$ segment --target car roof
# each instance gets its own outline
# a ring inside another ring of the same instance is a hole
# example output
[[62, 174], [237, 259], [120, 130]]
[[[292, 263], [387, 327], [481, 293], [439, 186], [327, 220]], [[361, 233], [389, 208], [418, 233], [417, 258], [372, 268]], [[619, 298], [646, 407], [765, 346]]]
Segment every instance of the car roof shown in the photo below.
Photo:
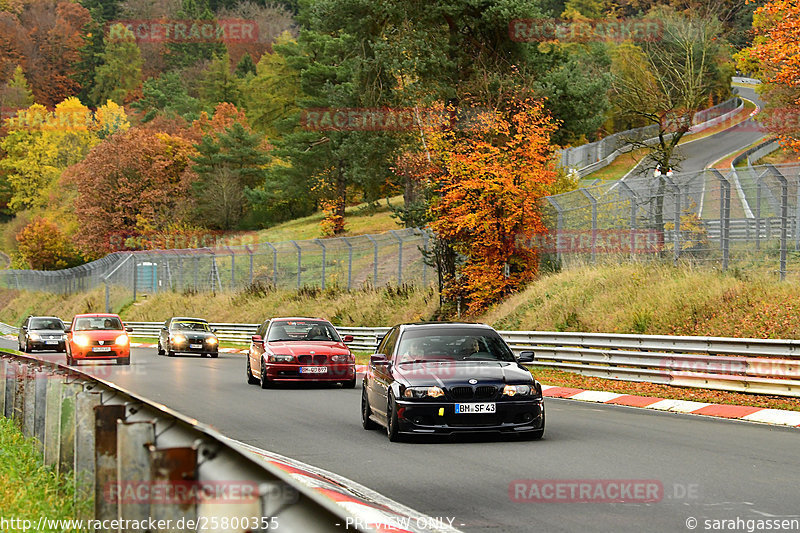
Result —
[[313, 321], [321, 321], [330, 323], [330, 321], [326, 319], [322, 318], [306, 317], [278, 317], [270, 319], [271, 322], [278, 321], [292, 321], [296, 320], [300, 321], [304, 320]]
[[491, 326], [481, 323], [476, 323], [452, 321], [446, 322], [425, 322], [403, 323], [397, 325], [405, 329], [411, 328], [416, 329], [418, 328], [423, 329], [430, 328], [432, 329], [446, 327], [451, 327], [455, 326], [460, 327], [475, 327], [495, 330]]
[[82, 314], [77, 314], [73, 317], [92, 318], [120, 318], [119, 315], [110, 313], [86, 313]]
[[169, 320], [174, 321], [187, 321], [208, 322], [206, 319], [190, 317], [173, 317]]
[[27, 318], [36, 319], [41, 319], [43, 318], [48, 319], [54, 319], [61, 320], [60, 318], [55, 316], [39, 315], [32, 315]]

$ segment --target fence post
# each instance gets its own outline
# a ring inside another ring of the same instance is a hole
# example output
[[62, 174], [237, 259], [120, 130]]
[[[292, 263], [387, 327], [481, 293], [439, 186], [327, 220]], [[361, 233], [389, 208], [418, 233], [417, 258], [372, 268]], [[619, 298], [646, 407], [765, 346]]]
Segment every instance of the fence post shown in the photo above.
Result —
[[273, 263], [273, 272], [272, 277], [273, 281], [273, 285], [277, 288], [277, 248], [270, 243], [268, 241], [265, 245], [269, 246], [272, 251]]
[[[761, 180], [762, 176], [756, 176], [757, 191], [756, 208], [755, 218], [756, 226], [756, 233], [755, 237], [756, 245], [756, 250], [760, 250], [761, 245], [760, 241], [761, 229], [761, 213], [762, 191], [762, 182]], [[755, 171], [750, 173], [755, 176]]]
[[230, 246], [227, 246], [228, 249], [231, 255], [231, 290], [234, 290], [235, 286], [235, 253]]
[[592, 207], [592, 229], [591, 252], [591, 261], [594, 265], [596, 261], [596, 244], [598, 224], [598, 211], [596, 198], [585, 188], [578, 189], [582, 192], [591, 203]]
[[403, 251], [403, 241], [402, 237], [398, 236], [396, 230], [390, 230], [390, 232], [398, 241], [398, 269], [397, 280], [398, 286], [402, 284], [402, 273]]
[[349, 241], [348, 237], [343, 237], [343, 240], [348, 247], [348, 277], [347, 288], [350, 292], [352, 285], [352, 277], [353, 255], [353, 245]]
[[323, 290], [325, 289], [326, 267], [326, 247], [324, 243], [323, 243], [321, 239], [315, 239], [314, 242], [320, 246], [322, 250], [322, 256], [321, 279], [321, 289]]
[[561, 235], [564, 223], [563, 216], [563, 209], [554, 197], [549, 196], [545, 198], [555, 209], [557, 213], [556, 243], [556, 255], [558, 264], [562, 265], [562, 256]]
[[138, 261], [135, 255], [132, 254], [133, 260], [133, 301], [136, 302], [137, 297], [138, 275]]
[[674, 250], [674, 264], [677, 266], [680, 256], [681, 218], [681, 191], [679, 186], [669, 177], [665, 176], [666, 182], [676, 191], [675, 196], [674, 230], [673, 234]]
[[623, 181], [618, 181], [619, 184], [622, 191], [628, 196], [630, 204], [630, 217], [629, 221], [630, 239], [630, 250], [631, 260], [635, 261], [636, 245], [636, 235], [637, 221], [636, 217], [637, 213], [637, 196], [633, 190]]
[[253, 281], [254, 269], [254, 255], [252, 250], [248, 244], [245, 247], [249, 255], [249, 280], [248, 284], [252, 285]]
[[712, 173], [718, 180], [721, 186], [720, 195], [720, 243], [722, 255], [722, 267], [723, 271], [727, 271], [729, 260], [729, 243], [731, 189], [730, 183], [717, 169], [710, 169]]
[[289, 242], [291, 242], [297, 251], [297, 289], [299, 290], [301, 286], [301, 265], [302, 251], [300, 246], [296, 243], [297, 242], [293, 240]]
[[373, 269], [374, 273], [373, 274], [373, 286], [377, 286], [378, 282], [378, 244], [376, 240], [370, 235], [365, 236], [372, 242], [374, 246]]
[[[772, 165], [768, 165], [768, 169], [772, 171], [774, 175], [781, 185], [781, 202], [780, 209], [781, 213], [780, 250], [780, 280], [784, 282], [786, 273], [787, 254], [788, 212], [788, 180]], [[800, 211], [800, 205], [797, 210]]]
[[422, 258], [422, 284], [423, 288], [427, 288], [427, 265], [428, 243], [429, 238], [426, 230], [422, 228], [421, 232], [423, 241]]

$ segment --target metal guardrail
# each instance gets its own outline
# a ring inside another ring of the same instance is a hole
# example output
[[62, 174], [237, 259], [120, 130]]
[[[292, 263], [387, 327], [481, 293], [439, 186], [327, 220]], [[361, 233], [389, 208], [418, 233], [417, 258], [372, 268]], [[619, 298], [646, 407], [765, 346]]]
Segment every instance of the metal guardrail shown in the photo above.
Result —
[[[596, 377], [730, 391], [800, 397], [800, 340], [621, 334], [527, 331], [499, 331], [501, 335], [516, 354], [527, 349], [536, 353], [536, 366], [550, 367]], [[373, 351], [390, 327], [337, 327], [340, 336], [352, 335], [355, 339], [347, 345], [354, 350]], [[221, 340], [246, 344], [257, 329], [257, 324], [211, 323]], [[127, 322], [136, 337], [156, 337], [163, 322]]]
[[[349, 516], [344, 509], [294, 479], [281, 469], [251, 457], [228, 444], [224, 436], [192, 419], [113, 384], [60, 364], [29, 356], [0, 353], [0, 414], [15, 420], [27, 437], [35, 437], [46, 464], [61, 472], [74, 471], [75, 502], [93, 501], [93, 506], [77, 506], [85, 516], [73, 517], [85, 520], [124, 521], [172, 521], [168, 527], [158, 527], [159, 531], [264, 531], [278, 528], [284, 531], [339, 531]], [[146, 527], [102, 526], [96, 530], [142, 531]]]

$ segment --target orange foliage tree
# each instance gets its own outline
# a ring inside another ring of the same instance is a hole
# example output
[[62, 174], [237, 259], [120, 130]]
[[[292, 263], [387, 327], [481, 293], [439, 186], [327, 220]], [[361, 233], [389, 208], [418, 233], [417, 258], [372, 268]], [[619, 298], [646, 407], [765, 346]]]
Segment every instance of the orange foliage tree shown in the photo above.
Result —
[[15, 266], [37, 270], [57, 270], [80, 264], [80, 258], [70, 242], [56, 224], [43, 218], [36, 218], [22, 229], [16, 236], [18, 252], [15, 262], [22, 263]]
[[764, 84], [759, 90], [768, 104], [758, 118], [767, 129], [781, 136], [784, 143], [800, 153], [800, 124], [797, 119], [800, 115], [800, 87], [797, 82], [800, 78], [800, 0], [771, 0], [755, 11], [753, 26], [756, 34], [751, 47], [744, 50], [737, 55], [739, 68], [748, 71], [755, 71], [761, 77]]
[[162, 231], [185, 219], [191, 206], [190, 187], [196, 176], [191, 169], [191, 156], [197, 154], [191, 143], [183, 138], [139, 128], [134, 128], [125, 132], [115, 134], [93, 148], [85, 159], [65, 171], [62, 180], [77, 187], [78, 196], [75, 203], [75, 212], [80, 224], [75, 240], [82, 252], [88, 257], [98, 257], [119, 247], [119, 238], [131, 235], [148, 235]]
[[516, 101], [502, 112], [482, 112], [467, 126], [456, 124], [455, 128], [429, 128], [426, 134], [427, 154], [435, 171], [430, 185], [434, 191], [430, 209], [431, 227], [439, 239], [444, 240], [462, 257], [454, 277], [443, 280], [443, 297], [451, 302], [459, 298], [467, 304], [469, 313], [478, 312], [534, 278], [538, 267], [537, 250], [523, 244], [532, 242], [535, 235], [546, 231], [538, 207], [538, 200], [546, 195], [556, 178], [550, 137], [556, 127], [540, 101], [526, 100]]

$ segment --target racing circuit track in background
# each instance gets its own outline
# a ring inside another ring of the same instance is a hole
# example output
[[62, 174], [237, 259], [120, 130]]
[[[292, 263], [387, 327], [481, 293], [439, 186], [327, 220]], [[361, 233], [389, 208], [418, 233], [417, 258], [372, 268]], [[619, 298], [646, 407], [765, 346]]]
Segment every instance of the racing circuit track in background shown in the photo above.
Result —
[[[455, 518], [453, 525], [463, 531], [615, 531], [685, 531], [688, 517], [699, 519], [701, 532], [704, 519], [749, 519], [800, 518], [800, 459], [797, 429], [547, 398], [548, 428], [543, 441], [519, 441], [493, 437], [440, 438], [390, 444], [383, 431], [363, 431], [359, 420], [360, 382], [355, 390], [309, 386], [285, 386], [267, 390], [246, 383], [244, 355], [222, 353], [218, 359], [158, 356], [153, 348], [132, 348], [132, 366], [86, 365], [80, 368], [215, 427], [227, 436], [342, 475], [429, 516]], [[664, 497], [658, 503], [516, 503], [510, 498], [509, 485], [519, 479], [546, 480], [656, 480], [664, 486]], [[15, 348], [15, 341], [1, 339], [0, 348]]]

